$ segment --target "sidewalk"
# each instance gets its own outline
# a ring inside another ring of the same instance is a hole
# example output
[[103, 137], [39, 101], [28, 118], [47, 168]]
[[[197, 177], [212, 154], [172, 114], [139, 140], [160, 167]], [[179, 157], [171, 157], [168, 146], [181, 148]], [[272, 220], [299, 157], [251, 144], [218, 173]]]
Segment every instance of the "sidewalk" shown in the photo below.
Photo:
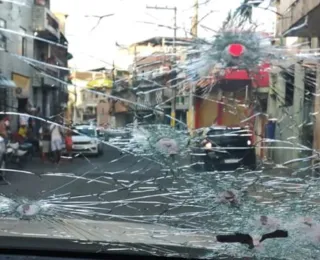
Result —
[[31, 173], [42, 175], [40, 174], [46, 173], [52, 171], [61, 170], [67, 166], [71, 165], [73, 162], [69, 160], [65, 159], [61, 159], [61, 161], [58, 165], [48, 161], [43, 162], [40, 157], [33, 157], [32, 160], [28, 161], [23, 168], [19, 168], [16, 166], [12, 164], [9, 165], [10, 169], [15, 169], [22, 172], [24, 171], [29, 172], [33, 172]]

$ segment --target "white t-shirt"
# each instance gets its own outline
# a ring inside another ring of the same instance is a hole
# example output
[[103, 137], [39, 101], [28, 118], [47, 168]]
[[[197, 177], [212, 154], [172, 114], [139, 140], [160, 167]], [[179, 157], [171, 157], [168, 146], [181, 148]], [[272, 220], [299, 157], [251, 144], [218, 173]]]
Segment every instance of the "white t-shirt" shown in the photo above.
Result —
[[61, 127], [57, 125], [51, 124], [50, 126], [51, 136], [51, 140], [62, 140], [62, 137], [60, 131], [61, 131]]
[[20, 115], [20, 124], [23, 125], [27, 125], [28, 124], [29, 116], [24, 115]]

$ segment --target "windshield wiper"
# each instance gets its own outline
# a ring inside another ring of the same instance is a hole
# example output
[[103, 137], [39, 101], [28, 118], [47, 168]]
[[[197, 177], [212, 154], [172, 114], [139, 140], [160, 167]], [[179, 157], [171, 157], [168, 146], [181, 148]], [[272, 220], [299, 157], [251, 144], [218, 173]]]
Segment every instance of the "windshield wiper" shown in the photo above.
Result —
[[[253, 249], [255, 247], [254, 242], [254, 241], [251, 235], [248, 234], [236, 233], [232, 235], [217, 235], [216, 237], [218, 242], [225, 243], [236, 243], [247, 244], [249, 247], [249, 249]], [[276, 231], [269, 233], [263, 234], [260, 239], [259, 242], [260, 243], [267, 239], [276, 238], [284, 238], [288, 237], [288, 231], [282, 230], [276, 230]]]

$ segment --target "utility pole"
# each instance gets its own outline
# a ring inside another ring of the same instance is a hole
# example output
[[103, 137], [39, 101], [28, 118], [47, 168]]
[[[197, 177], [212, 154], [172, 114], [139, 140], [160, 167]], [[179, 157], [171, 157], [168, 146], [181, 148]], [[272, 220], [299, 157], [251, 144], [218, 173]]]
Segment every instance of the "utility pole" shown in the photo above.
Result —
[[[137, 87], [137, 46], [135, 43], [134, 48], [134, 57], [133, 70], [132, 85], [134, 89]], [[136, 103], [135, 107], [134, 116], [134, 126], [137, 126], [138, 124], [138, 106]]]
[[196, 38], [198, 35], [198, 15], [199, 5], [198, 0], [193, 0], [195, 1], [194, 4], [194, 15], [192, 19], [192, 23], [191, 34], [193, 38]]
[[[189, 107], [187, 119], [188, 122], [187, 123], [190, 133], [192, 134], [195, 127], [194, 99], [194, 95], [196, 88], [196, 83], [192, 82], [191, 81], [191, 85], [189, 89]], [[197, 31], [198, 25], [198, 13], [199, 5], [198, 0], [195, 0], [194, 7], [194, 12], [195, 10], [194, 16], [192, 20], [192, 24], [191, 33], [192, 37], [195, 38], [198, 36], [198, 29]]]
[[74, 83], [74, 101], [73, 112], [73, 116], [72, 120], [74, 124], [76, 123], [77, 119], [77, 87]]
[[117, 90], [114, 88], [116, 88], [116, 84], [115, 81], [116, 83], [116, 78], [115, 74], [117, 73], [115, 66], [114, 60], [113, 59], [112, 70], [112, 76], [111, 74], [112, 80], [112, 87], [113, 91]]
[[[173, 67], [176, 65], [176, 48], [177, 28], [177, 7], [170, 7], [164, 6], [166, 7], [151, 6], [147, 6], [147, 9], [164, 10], [170, 10], [174, 11], [174, 28], [173, 45], [172, 43], [173, 49], [173, 66], [172, 65], [170, 73], [172, 73], [172, 67]], [[176, 119], [176, 100], [177, 92], [176, 80], [171, 80], [173, 98], [171, 104], [171, 126], [174, 127], [175, 127]], [[176, 73], [173, 74], [176, 75]], [[174, 70], [175, 72], [175, 67]]]

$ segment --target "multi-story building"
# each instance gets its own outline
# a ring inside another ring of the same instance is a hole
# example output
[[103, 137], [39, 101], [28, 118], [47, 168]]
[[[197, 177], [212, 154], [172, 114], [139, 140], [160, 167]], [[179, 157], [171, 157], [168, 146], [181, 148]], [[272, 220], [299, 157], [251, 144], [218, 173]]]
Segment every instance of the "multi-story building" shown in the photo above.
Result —
[[[32, 58], [34, 53], [33, 40], [25, 35], [33, 35], [32, 24], [32, 19], [33, 11], [31, 7], [21, 5], [8, 1], [0, 1], [0, 72], [1, 78], [6, 80], [0, 80], [0, 110], [13, 111], [21, 110], [25, 109], [28, 103], [32, 103], [32, 80], [33, 70], [23, 58]], [[8, 85], [10, 81], [12, 84]]]
[[68, 46], [67, 41], [63, 34], [59, 28], [59, 21], [50, 10], [50, 0], [34, 0], [29, 2], [33, 5], [23, 5], [15, 2], [5, 1], [0, 1], [0, 68], [1, 78], [8, 79], [4, 82], [13, 82], [10, 87], [1, 86], [0, 91], [0, 110], [26, 112], [28, 105], [39, 107], [45, 117], [60, 113], [66, 105], [67, 101], [67, 89], [63, 81], [65, 81], [68, 74], [67, 65], [67, 52]]
[[277, 35], [287, 37], [298, 37], [309, 38], [310, 44], [318, 46], [319, 31], [317, 19], [320, 13], [320, 0], [277, 0], [277, 11], [279, 14], [277, 24]]
[[[318, 112], [320, 108], [320, 100], [318, 96], [313, 94], [318, 93], [320, 84], [319, 79], [318, 59], [315, 59], [316, 55], [311, 54], [319, 47], [319, 41], [320, 31], [317, 20], [320, 13], [320, 0], [281, 0], [277, 2], [277, 11], [279, 15], [277, 18], [277, 35], [280, 39], [281, 44], [287, 47], [287, 58], [285, 63], [281, 64], [281, 69], [273, 73], [268, 102], [268, 114], [272, 117], [282, 119], [275, 125], [274, 138], [284, 140], [290, 140], [295, 145], [302, 145], [320, 150], [320, 116]], [[283, 162], [300, 157], [304, 157], [308, 154], [298, 149], [290, 149], [284, 153], [282, 149], [276, 149], [272, 151], [273, 159]]]
[[[141, 115], [150, 114], [152, 108], [159, 105], [166, 114], [170, 114], [173, 92], [171, 86], [170, 80], [173, 76], [173, 69], [176, 65], [173, 65], [173, 56], [175, 63], [179, 63], [187, 47], [190, 46], [191, 39], [187, 38], [177, 38], [175, 43], [176, 54], [173, 54], [174, 42], [172, 37], [154, 37], [143, 41], [131, 44], [129, 48], [120, 50], [123, 57], [127, 55], [126, 61], [130, 61], [129, 70], [132, 74], [131, 86], [134, 87], [126, 92], [122, 91], [121, 96], [127, 95], [126, 98], [130, 97], [132, 102], [135, 102], [140, 105], [133, 105], [129, 102], [126, 107], [118, 105], [114, 110], [116, 118], [126, 118], [129, 120], [121, 120], [123, 124], [127, 123], [134, 117]], [[183, 93], [177, 93], [176, 104], [176, 117], [182, 121], [186, 122], [186, 113], [188, 106], [187, 101], [189, 100], [184, 98]], [[162, 116], [159, 120], [166, 123], [170, 122], [169, 117], [165, 120]], [[155, 120], [156, 115], [152, 117], [148, 117], [151, 122]], [[134, 88], [134, 95], [131, 93]], [[127, 114], [131, 114], [130, 118]]]
[[110, 124], [111, 120], [110, 115], [110, 105], [108, 96], [110, 95], [113, 85], [111, 77], [110, 72], [104, 68], [100, 68], [102, 69], [98, 69], [86, 72], [76, 71], [72, 72], [72, 85], [69, 86], [69, 99], [71, 111], [70, 112], [70, 116], [74, 123], [82, 123], [87, 122], [91, 120], [96, 121], [97, 125], [103, 125]]
[[[34, 35], [45, 40], [45, 41], [34, 39], [34, 57], [41, 63], [35, 64], [36, 68], [33, 72], [34, 102], [36, 106], [40, 107], [42, 114], [46, 117], [63, 113], [67, 106], [68, 98], [68, 91], [66, 82], [69, 74], [68, 65], [68, 42], [64, 34], [64, 27], [59, 24], [64, 25], [65, 21], [61, 15], [59, 20], [50, 10], [50, 0], [36, 0], [33, 9], [32, 28], [33, 26]], [[42, 63], [46, 63], [46, 65], [42, 67]]]

